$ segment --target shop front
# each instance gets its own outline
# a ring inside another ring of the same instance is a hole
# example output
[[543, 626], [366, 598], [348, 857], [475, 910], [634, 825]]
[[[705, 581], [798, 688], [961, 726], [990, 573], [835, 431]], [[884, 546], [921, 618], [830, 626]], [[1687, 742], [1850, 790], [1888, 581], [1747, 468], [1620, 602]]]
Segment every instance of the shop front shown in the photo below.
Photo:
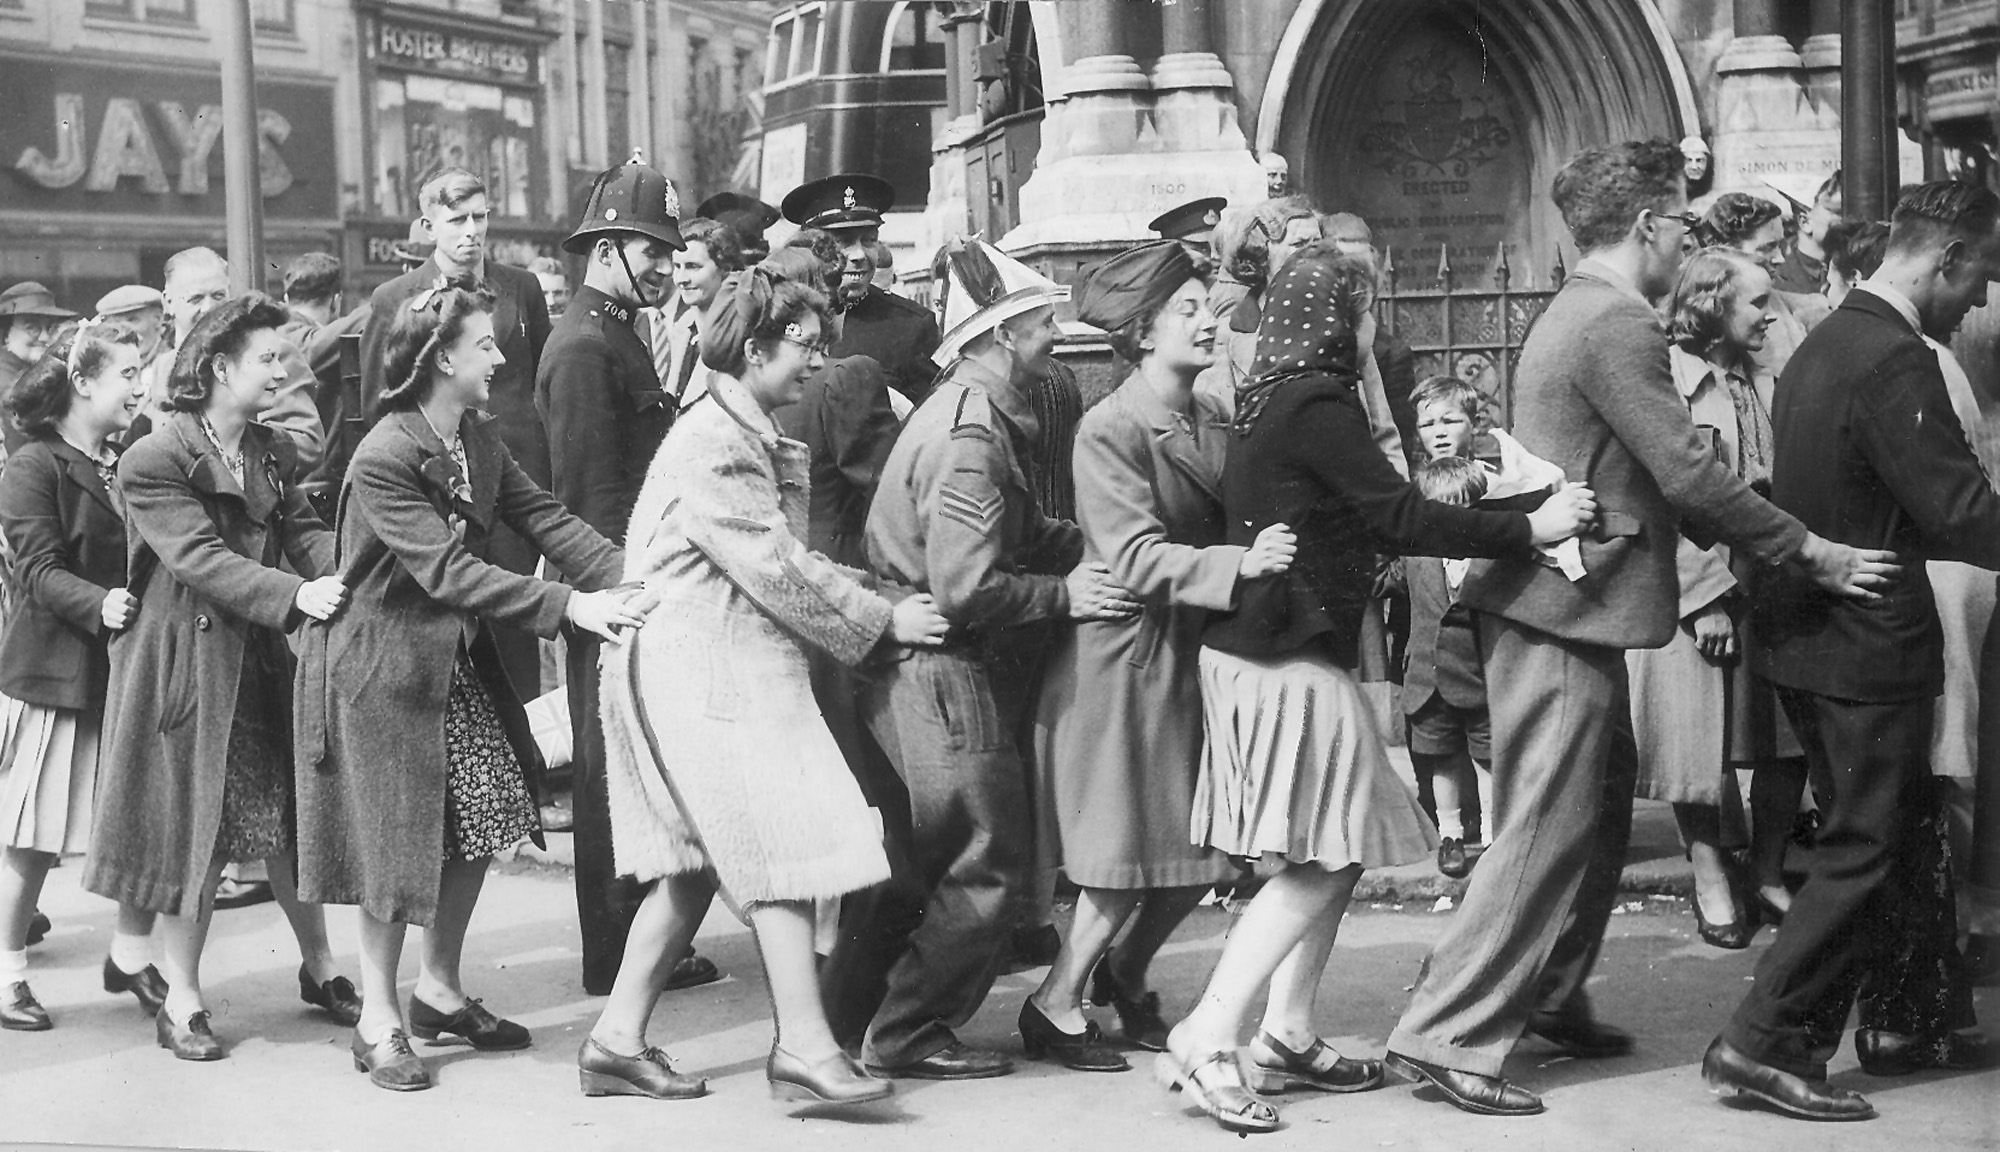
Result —
[[[125, 283], [161, 284], [164, 262], [174, 252], [193, 245], [225, 246], [220, 76], [213, 67], [73, 54], [41, 55], [0, 51], [7, 77], [8, 111], [0, 123], [0, 283], [36, 278], [50, 286], [64, 305], [85, 311], [102, 293]], [[277, 265], [304, 251], [333, 248], [340, 232], [338, 179], [333, 152], [334, 94], [332, 83], [266, 73], [258, 81], [259, 166], [268, 259]]]
[[359, 6], [366, 166], [360, 213], [349, 218], [346, 257], [358, 289], [369, 288], [401, 271], [391, 250], [420, 213], [418, 190], [429, 177], [445, 167], [463, 167], [482, 177], [489, 189], [492, 217], [489, 248], [494, 258], [514, 266], [557, 251], [563, 225], [552, 217], [547, 105], [543, 95], [549, 35], [530, 27], [389, 4]]

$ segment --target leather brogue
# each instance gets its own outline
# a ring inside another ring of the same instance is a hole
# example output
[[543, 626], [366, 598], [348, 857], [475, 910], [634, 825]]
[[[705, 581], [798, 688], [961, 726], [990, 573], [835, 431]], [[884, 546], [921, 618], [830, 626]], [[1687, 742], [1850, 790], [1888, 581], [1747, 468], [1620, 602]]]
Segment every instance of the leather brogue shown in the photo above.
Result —
[[1951, 1032], [1936, 1037], [1911, 1035], [1878, 1029], [1860, 1028], [1855, 1032], [1854, 1045], [1861, 1068], [1867, 1074], [1880, 1077], [1903, 1076], [1926, 1070], [1963, 1071], [1987, 1070], [2000, 1064], [2000, 1047], [1987, 1037]]
[[391, 1091], [415, 1091], [431, 1088], [434, 1083], [428, 1068], [412, 1049], [408, 1035], [402, 1029], [392, 1029], [382, 1040], [372, 1045], [368, 1044], [357, 1029], [353, 1034], [350, 1047], [355, 1069], [368, 1075], [372, 1085]]
[[1023, 1003], [1017, 1021], [1025, 1052], [1030, 1059], [1053, 1058], [1072, 1070], [1092, 1072], [1124, 1072], [1132, 1067], [1123, 1055], [1104, 1042], [1097, 1023], [1089, 1020], [1081, 1033], [1065, 1032], [1052, 1022], [1030, 999]]
[[1156, 1052], [1165, 1052], [1169, 1029], [1161, 1011], [1161, 1001], [1157, 992], [1149, 991], [1137, 997], [1130, 996], [1112, 971], [1108, 961], [1099, 961], [1092, 978], [1091, 1000], [1094, 1004], [1113, 1007], [1119, 1022], [1119, 1033], [1125, 1041], [1141, 1049]]
[[156, 1015], [164, 1004], [168, 991], [168, 985], [155, 966], [149, 964], [138, 973], [125, 973], [107, 956], [102, 968], [102, 986], [107, 993], [131, 993], [147, 1015]]
[[224, 1059], [224, 1049], [210, 1029], [210, 1015], [206, 1010], [193, 1013], [184, 1024], [174, 1021], [169, 1013], [164, 1008], [155, 1015], [157, 1044], [169, 1050], [180, 1060], [203, 1062]]
[[1814, 1082], [1754, 1060], [1718, 1037], [1709, 1047], [1702, 1061], [1703, 1078], [1715, 1094], [1723, 1098], [1744, 1097], [1759, 1101], [1783, 1113], [1803, 1119], [1826, 1121], [1855, 1121], [1875, 1118], [1876, 1111], [1860, 1094]]
[[948, 1047], [912, 1063], [894, 1066], [867, 1065], [867, 1071], [874, 1076], [892, 1079], [913, 1079], [946, 1081], [991, 1078], [1011, 1074], [1014, 1070], [1013, 1062], [1001, 1053], [969, 1047], [955, 1040]]
[[461, 1009], [447, 1014], [412, 996], [409, 1015], [410, 1032], [419, 1039], [434, 1041], [443, 1033], [455, 1034], [467, 1040], [477, 1049], [484, 1051], [518, 1050], [530, 1046], [531, 1036], [528, 1030], [515, 1022], [498, 1017], [483, 1007], [481, 1000], [470, 997]]
[[841, 1052], [815, 1063], [809, 1063], [774, 1044], [767, 1061], [767, 1079], [773, 1099], [837, 1105], [864, 1104], [892, 1096], [895, 1090], [892, 1081], [869, 1075], [847, 1053]]
[[1436, 865], [1439, 872], [1447, 878], [1462, 879], [1470, 874], [1471, 864], [1465, 844], [1460, 838], [1446, 837], [1441, 840], [1437, 853]]
[[624, 1055], [616, 1052], [588, 1036], [580, 1048], [577, 1057], [580, 1087], [585, 1097], [638, 1096], [656, 1099], [694, 1099], [708, 1094], [705, 1079], [680, 1073], [671, 1066], [665, 1053], [656, 1047], [647, 1046], [635, 1055]]
[[662, 991], [677, 991], [713, 983], [721, 979], [723, 974], [714, 962], [698, 954], [692, 952], [678, 962], [671, 971]]
[[1390, 1051], [1385, 1055], [1384, 1068], [1411, 1083], [1428, 1082], [1439, 1090], [1452, 1105], [1470, 1113], [1499, 1116], [1523, 1116], [1541, 1114], [1546, 1108], [1537, 1095], [1502, 1078], [1447, 1068]]
[[45, 1031], [53, 1028], [52, 1021], [25, 981], [17, 981], [7, 985], [0, 993], [0, 1029], [16, 1031]]
[[322, 983], [313, 982], [307, 968], [302, 963], [298, 976], [301, 1002], [325, 1012], [341, 1025], [354, 1027], [360, 1020], [362, 1008], [361, 1000], [353, 984], [344, 976], [336, 976]]
[[1536, 1012], [1530, 1018], [1525, 1030], [1573, 1057], [1587, 1059], [1620, 1057], [1631, 1053], [1635, 1045], [1633, 1036], [1624, 1030], [1597, 1020], [1587, 1015]]

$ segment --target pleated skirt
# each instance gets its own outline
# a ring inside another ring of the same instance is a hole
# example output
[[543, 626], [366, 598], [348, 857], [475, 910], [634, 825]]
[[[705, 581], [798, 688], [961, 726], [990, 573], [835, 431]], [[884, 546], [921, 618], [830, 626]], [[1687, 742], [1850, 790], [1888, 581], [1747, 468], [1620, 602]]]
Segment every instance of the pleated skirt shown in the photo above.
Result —
[[52, 853], [84, 853], [89, 848], [100, 733], [99, 717], [79, 711], [35, 705], [0, 695], [0, 842], [9, 847]]
[[1191, 815], [1191, 840], [1241, 858], [1277, 857], [1294, 864], [1313, 863], [1334, 871], [1356, 863], [1372, 869], [1427, 859], [1438, 844], [1436, 830], [1419, 805], [1414, 791], [1395, 774], [1369, 705], [1354, 675], [1318, 653], [1296, 653], [1268, 661], [1203, 648], [1198, 656], [1206, 742]]

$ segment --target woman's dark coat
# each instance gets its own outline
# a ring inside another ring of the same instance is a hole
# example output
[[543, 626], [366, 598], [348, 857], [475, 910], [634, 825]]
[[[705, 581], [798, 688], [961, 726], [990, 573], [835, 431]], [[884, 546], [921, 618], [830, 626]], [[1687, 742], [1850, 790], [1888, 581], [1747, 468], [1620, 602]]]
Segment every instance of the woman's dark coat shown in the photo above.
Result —
[[193, 916], [219, 834], [228, 743], [247, 638], [252, 628], [287, 629], [297, 618], [294, 601], [302, 583], [331, 569], [334, 541], [297, 486], [299, 457], [287, 433], [255, 423], [244, 431], [245, 483], [239, 488], [193, 413], [178, 412], [126, 451], [117, 470], [126, 507], [129, 586], [141, 604], [132, 627], [112, 641], [95, 825], [83, 885], [97, 894], [147, 910]]
[[[387, 414], [357, 447], [342, 491], [337, 565], [352, 599], [333, 622], [304, 629], [296, 684], [300, 890], [304, 900], [357, 905], [381, 920], [429, 925], [436, 916], [446, 814], [446, 707], [460, 647], [474, 622], [506, 623], [552, 638], [561, 626], [571, 587], [497, 568], [488, 557], [493, 531], [503, 524], [538, 548], [578, 588], [594, 591], [617, 583], [623, 554], [535, 484], [512, 459], [490, 417], [470, 412], [460, 430], [471, 473], [469, 486], [421, 411], [403, 410]], [[487, 631], [481, 627], [469, 652], [523, 766], [540, 763], [519, 696], [501, 669]]]
[[47, 707], [97, 711], [103, 704], [110, 670], [101, 607], [107, 593], [126, 584], [126, 541], [124, 521], [99, 472], [97, 464], [51, 431], [36, 437], [10, 457], [0, 475], [0, 527], [13, 558], [13, 575], [19, 593], [0, 636], [0, 692], [15, 700]]

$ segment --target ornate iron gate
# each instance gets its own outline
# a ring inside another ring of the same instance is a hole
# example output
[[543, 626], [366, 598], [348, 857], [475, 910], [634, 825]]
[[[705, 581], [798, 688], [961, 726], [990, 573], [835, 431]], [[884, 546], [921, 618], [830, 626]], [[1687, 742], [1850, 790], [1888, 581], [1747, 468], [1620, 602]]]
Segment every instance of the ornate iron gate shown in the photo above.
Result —
[[[1439, 374], [1454, 375], [1478, 386], [1493, 402], [1495, 423], [1504, 427], [1511, 423], [1515, 365], [1527, 333], [1555, 293], [1553, 289], [1528, 291], [1513, 289], [1508, 245], [1498, 244], [1490, 274], [1492, 289], [1459, 286], [1446, 244], [1439, 247], [1436, 280], [1428, 284], [1405, 286], [1392, 249], [1384, 255], [1385, 292], [1377, 302], [1378, 320], [1406, 342], [1414, 352], [1417, 378]], [[1553, 280], [1559, 285], [1567, 274], [1558, 255]]]

